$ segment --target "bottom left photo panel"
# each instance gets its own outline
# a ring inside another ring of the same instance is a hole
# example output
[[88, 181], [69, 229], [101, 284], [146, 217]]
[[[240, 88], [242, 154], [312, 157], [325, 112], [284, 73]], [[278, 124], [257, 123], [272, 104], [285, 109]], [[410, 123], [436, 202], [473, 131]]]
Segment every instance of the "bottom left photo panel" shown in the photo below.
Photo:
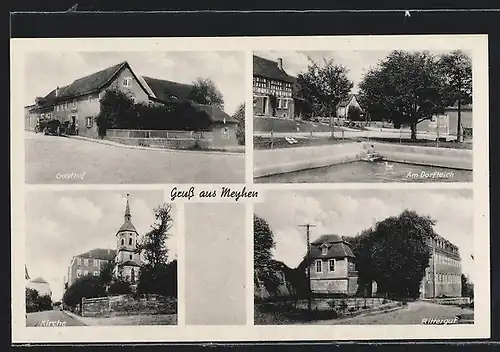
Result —
[[178, 325], [178, 287], [176, 215], [175, 206], [165, 202], [163, 191], [105, 191], [101, 190], [85, 191], [41, 191], [35, 190], [26, 192], [25, 244], [25, 267], [26, 327], [133, 325]]

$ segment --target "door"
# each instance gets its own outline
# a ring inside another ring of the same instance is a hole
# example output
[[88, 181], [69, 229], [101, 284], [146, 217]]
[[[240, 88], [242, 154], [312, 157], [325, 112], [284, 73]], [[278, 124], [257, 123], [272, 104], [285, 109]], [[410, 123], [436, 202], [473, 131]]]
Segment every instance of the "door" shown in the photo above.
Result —
[[268, 112], [267, 105], [268, 99], [267, 97], [263, 97], [262, 100], [262, 111], [265, 116]]

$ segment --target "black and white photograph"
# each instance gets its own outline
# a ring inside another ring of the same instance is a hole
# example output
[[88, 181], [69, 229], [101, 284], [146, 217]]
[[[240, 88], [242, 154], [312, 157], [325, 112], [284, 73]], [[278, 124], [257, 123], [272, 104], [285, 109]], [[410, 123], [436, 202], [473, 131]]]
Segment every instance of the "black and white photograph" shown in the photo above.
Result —
[[472, 182], [473, 166], [473, 126], [472, 53], [467, 50], [433, 51], [417, 50], [340, 50], [336, 51], [255, 51], [253, 57], [253, 123], [254, 183], [411, 182]]
[[174, 206], [164, 203], [163, 192], [145, 191], [127, 193], [108, 191], [30, 191], [26, 197], [26, 215], [27, 223], [25, 277], [26, 313], [26, 327], [39, 327], [142, 325], [177, 325], [177, 236], [174, 226]]
[[282, 190], [266, 192], [266, 202], [255, 205], [254, 224], [254, 293], [256, 325], [281, 325], [304, 324], [333, 325], [391, 325], [406, 324], [415, 325], [474, 324], [474, 284], [480, 277], [489, 275], [475, 270], [472, 190], [394, 190], [304, 191]]
[[66, 51], [55, 51], [25, 53], [24, 116], [26, 167], [26, 184], [137, 184], [170, 183], [243, 183], [245, 179], [244, 164], [244, 148], [245, 132], [244, 55], [240, 52], [158, 52]]

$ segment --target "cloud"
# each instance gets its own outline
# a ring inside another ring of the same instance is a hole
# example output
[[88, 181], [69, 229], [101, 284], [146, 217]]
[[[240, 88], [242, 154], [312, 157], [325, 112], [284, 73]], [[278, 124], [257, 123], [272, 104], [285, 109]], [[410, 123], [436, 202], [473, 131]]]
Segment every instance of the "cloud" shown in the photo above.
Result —
[[97, 207], [91, 202], [87, 199], [82, 197], [76, 198], [62, 197], [57, 201], [56, 205], [59, 209], [61, 216], [69, 215], [75, 217], [84, 219], [90, 222], [94, 223], [99, 220], [102, 215], [101, 209]]
[[404, 209], [415, 210], [418, 214], [431, 216], [436, 222], [435, 228], [436, 232], [458, 246], [462, 257], [463, 271], [471, 276], [473, 272], [473, 263], [470, 257], [473, 252], [473, 202], [471, 192], [457, 191], [360, 191], [271, 191], [266, 194], [266, 202], [255, 205], [255, 213], [269, 222], [274, 233], [276, 242], [275, 258], [284, 262], [291, 267], [297, 267], [306, 251], [306, 229], [298, 226], [307, 223], [316, 225], [311, 230], [311, 242], [323, 234], [337, 234], [343, 236], [355, 236], [363, 230], [374, 226], [377, 221], [381, 221], [391, 216], [398, 216]]
[[40, 52], [28, 54], [25, 59], [25, 84], [24, 95], [25, 105], [33, 104], [35, 97], [46, 95], [58, 86], [63, 86], [71, 83], [77, 79], [96, 72], [124, 61], [128, 62], [138, 75], [145, 76], [191, 84], [198, 77], [210, 77], [215, 83], [224, 97], [226, 112], [232, 114], [240, 103], [245, 101], [245, 86], [244, 73], [245, 61], [243, 52], [183, 51], [178, 52], [154, 51], [143, 52], [139, 51], [115, 52], [81, 52], [75, 51], [55, 52]]
[[[32, 278], [40, 276], [48, 281], [54, 294], [53, 299], [57, 300], [62, 297], [62, 282], [67, 273], [68, 266], [72, 257], [95, 248], [116, 248], [116, 232], [123, 223], [126, 200], [126, 193], [99, 191], [61, 191], [51, 192], [31, 191], [26, 194], [26, 263], [29, 273]], [[163, 192], [155, 191], [130, 192], [130, 204], [132, 215], [132, 222], [141, 236], [149, 230], [155, 219], [153, 209], [164, 202]], [[170, 240], [167, 244], [171, 249], [172, 257], [178, 252], [176, 248], [171, 247], [176, 244], [175, 226]], [[173, 214], [175, 222], [175, 210]]]

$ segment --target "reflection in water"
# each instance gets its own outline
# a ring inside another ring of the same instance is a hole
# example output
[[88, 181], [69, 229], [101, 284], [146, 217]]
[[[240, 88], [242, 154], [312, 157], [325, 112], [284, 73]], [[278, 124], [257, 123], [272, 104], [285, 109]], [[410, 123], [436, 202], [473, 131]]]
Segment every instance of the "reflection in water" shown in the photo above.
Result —
[[350, 163], [337, 165], [282, 174], [269, 176], [255, 179], [255, 183], [318, 183], [341, 182], [414, 182], [420, 183], [427, 182], [472, 182], [473, 171], [459, 170], [445, 168], [424, 166], [409, 164], [398, 163], [372, 162], [359, 161]]

